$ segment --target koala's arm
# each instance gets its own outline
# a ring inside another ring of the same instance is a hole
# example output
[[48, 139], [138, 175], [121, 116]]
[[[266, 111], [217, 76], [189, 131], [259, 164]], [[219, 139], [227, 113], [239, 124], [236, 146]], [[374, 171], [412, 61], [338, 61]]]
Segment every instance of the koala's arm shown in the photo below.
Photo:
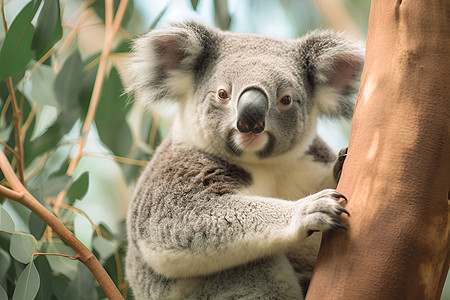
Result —
[[[173, 154], [179, 157], [154, 157], [155, 163], [148, 168], [141, 178], [132, 206], [128, 225], [132, 233], [132, 239], [139, 249], [145, 260], [156, 272], [169, 277], [189, 277], [209, 274], [251, 261], [286, 249], [305, 238], [310, 231], [323, 230], [340, 226], [337, 220], [340, 213], [346, 211], [336, 202], [342, 196], [333, 190], [326, 190], [297, 201], [287, 201], [279, 199], [242, 195], [238, 192], [252, 181], [244, 171], [220, 161], [204, 157], [197, 153], [185, 162], [180, 156], [185, 154]], [[164, 156], [172, 156], [165, 152]]]

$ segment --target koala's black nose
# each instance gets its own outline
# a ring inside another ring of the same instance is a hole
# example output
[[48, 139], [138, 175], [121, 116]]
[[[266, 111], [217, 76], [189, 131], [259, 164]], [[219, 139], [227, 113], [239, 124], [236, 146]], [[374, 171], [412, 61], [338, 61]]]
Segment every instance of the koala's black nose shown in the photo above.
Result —
[[263, 132], [265, 127], [265, 120], [268, 110], [268, 100], [265, 94], [261, 90], [253, 88], [245, 91], [241, 95], [238, 101], [237, 112], [237, 129], [242, 133], [247, 133], [252, 132], [256, 134]]

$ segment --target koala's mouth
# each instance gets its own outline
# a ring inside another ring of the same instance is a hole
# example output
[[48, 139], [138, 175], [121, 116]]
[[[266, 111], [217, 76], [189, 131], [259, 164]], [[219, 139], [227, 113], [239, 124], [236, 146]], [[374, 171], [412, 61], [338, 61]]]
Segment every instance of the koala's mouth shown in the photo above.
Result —
[[268, 139], [268, 135], [264, 132], [257, 134], [251, 132], [247, 133], [244, 133], [236, 132], [233, 137], [236, 144], [236, 145], [244, 150], [257, 152], [263, 149], [267, 143]]
[[261, 133], [257, 134], [253, 133], [241, 133], [235, 130], [229, 132], [227, 140], [227, 147], [229, 151], [233, 154], [237, 156], [241, 156], [244, 152], [249, 153], [254, 153], [261, 158], [269, 156], [273, 149], [274, 140], [271, 134], [265, 131]]

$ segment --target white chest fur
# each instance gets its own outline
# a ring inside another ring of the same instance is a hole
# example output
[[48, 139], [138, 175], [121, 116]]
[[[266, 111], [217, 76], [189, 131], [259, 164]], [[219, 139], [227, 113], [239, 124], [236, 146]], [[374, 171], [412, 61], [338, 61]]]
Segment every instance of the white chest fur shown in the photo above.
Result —
[[326, 164], [313, 161], [311, 156], [305, 155], [291, 162], [287, 162], [280, 164], [258, 164], [254, 163], [248, 164], [239, 164], [252, 175], [252, 185], [241, 191], [243, 194], [276, 198], [288, 200], [296, 200], [319, 191], [326, 188], [334, 188], [335, 184], [332, 175], [332, 164]]

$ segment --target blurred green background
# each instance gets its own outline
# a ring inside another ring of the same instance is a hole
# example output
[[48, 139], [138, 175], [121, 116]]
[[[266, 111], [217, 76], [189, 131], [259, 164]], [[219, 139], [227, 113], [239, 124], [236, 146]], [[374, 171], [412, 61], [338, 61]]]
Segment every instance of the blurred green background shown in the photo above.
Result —
[[[125, 297], [131, 299], [123, 273], [123, 258], [125, 247], [124, 219], [133, 188], [140, 171], [168, 130], [175, 109], [172, 104], [163, 105], [156, 110], [143, 111], [133, 105], [132, 99], [122, 94], [128, 80], [118, 75], [126, 64], [131, 40], [152, 28], [168, 26], [172, 23], [193, 20], [235, 32], [250, 32], [278, 38], [297, 38], [311, 30], [319, 28], [332, 28], [349, 33], [363, 40], [366, 36], [370, 4], [370, 0], [274, 0], [268, 1], [246, 0], [135, 0], [129, 2], [121, 28], [114, 37], [114, 43], [107, 59], [105, 79], [94, 121], [89, 131], [81, 159], [72, 175], [67, 170], [70, 159], [76, 155], [82, 126], [86, 119], [104, 40], [110, 29], [105, 23], [105, 1], [49, 0], [0, 0], [5, 21], [9, 29], [32, 25], [35, 33], [23, 47], [28, 47], [30, 57], [25, 60], [13, 57], [4, 50], [12, 44], [5, 34], [5, 26], [0, 26], [0, 113], [0, 147], [12, 162], [13, 166], [17, 165], [8, 146], [14, 148], [15, 143], [12, 119], [11, 99], [4, 79], [11, 76], [23, 116], [23, 138], [25, 158], [25, 175], [27, 187], [39, 201], [52, 211], [59, 196], [64, 207], [57, 215], [85, 245], [94, 251]], [[18, 260], [13, 254], [12, 238], [30, 239], [42, 253], [48, 250], [71, 253], [29, 210], [8, 199], [1, 199], [1, 210], [13, 219], [14, 230], [0, 229], [0, 284], [9, 298], [13, 297], [20, 275], [27, 266], [27, 261]], [[58, 257], [39, 256], [34, 262], [40, 275], [38, 298], [45, 299], [82, 299], [103, 299], [104, 295], [90, 274], [75, 261]], [[348, 144], [350, 124], [327, 120], [320, 120], [318, 130], [336, 152]], [[13, 21], [26, 14], [27, 5], [33, 6], [32, 18], [28, 23], [13, 25]], [[442, 299], [450, 299], [450, 287], [446, 285]], [[1, 185], [8, 185], [4, 178], [0, 175]], [[114, 10], [118, 7], [120, 0], [114, 0]], [[61, 191], [69, 191], [73, 192], [61, 197]]]

